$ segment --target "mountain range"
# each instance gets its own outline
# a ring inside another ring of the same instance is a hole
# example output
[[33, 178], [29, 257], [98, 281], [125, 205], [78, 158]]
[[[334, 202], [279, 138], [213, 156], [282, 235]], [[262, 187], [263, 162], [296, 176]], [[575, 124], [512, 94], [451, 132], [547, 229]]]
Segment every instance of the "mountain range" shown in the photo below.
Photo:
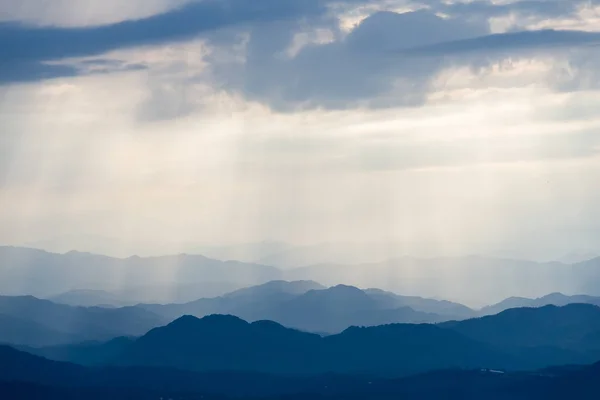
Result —
[[328, 374], [309, 376], [268, 375], [252, 372], [224, 372], [200, 373], [164, 368], [137, 367], [133, 368], [114, 367], [88, 368], [69, 363], [52, 361], [32, 355], [4, 346], [0, 346], [0, 394], [11, 399], [45, 399], [49, 400], [80, 399], [166, 399], [211, 400], [232, 398], [293, 399], [392, 399], [396, 398], [422, 400], [446, 399], [451, 400], [472, 400], [484, 398], [488, 400], [549, 400], [571, 398], [582, 400], [597, 399], [597, 384], [600, 377], [600, 364], [578, 367], [564, 367], [526, 372], [503, 372], [478, 369], [474, 370], [452, 369], [399, 378], [382, 378], [360, 375], [340, 375]]
[[362, 287], [374, 287], [399, 293], [455, 300], [468, 305], [485, 305], [496, 299], [504, 299], [512, 296], [537, 297], [556, 292], [600, 295], [600, 258], [594, 259], [581, 263], [569, 265], [556, 262], [540, 263], [530, 261], [471, 256], [467, 257], [421, 259], [408, 257], [389, 260], [384, 262], [352, 265], [320, 264], [290, 270], [285, 274], [287, 280], [300, 280], [311, 279], [326, 285], [333, 285], [341, 282]]
[[175, 319], [184, 315], [191, 315], [201, 317], [212, 314], [231, 314], [250, 321], [265, 320], [275, 321], [285, 326], [311, 332], [330, 333], [337, 333], [353, 325], [362, 326], [372, 326], [399, 322], [412, 323], [438, 322], [475, 316], [476, 312], [461, 304], [422, 298], [401, 296], [375, 289], [361, 290], [355, 287], [342, 285], [326, 288], [316, 282], [308, 281], [287, 282], [283, 281], [274, 281], [265, 284], [237, 291], [217, 298], [203, 299], [183, 304], [155, 305], [137, 305], [167, 319]]
[[163, 325], [167, 320], [156, 314], [138, 307], [129, 307], [110, 309], [95, 307], [75, 307], [59, 304], [29, 296], [14, 297], [0, 296], [0, 343], [34, 346], [45, 346], [98, 340], [103, 341], [119, 336], [138, 336], [157, 326]]
[[436, 324], [394, 324], [369, 327], [350, 327], [341, 333], [324, 337], [288, 328], [271, 321], [247, 322], [235, 316], [213, 315], [199, 319], [192, 316], [184, 316], [165, 326], [155, 328], [137, 339], [119, 339], [100, 344], [62, 346], [27, 350], [45, 357], [88, 365], [104, 365], [173, 368], [199, 372], [220, 371], [246, 371], [276, 374], [320, 374], [329, 373], [395, 376], [449, 368], [481, 368], [497, 370], [529, 370], [555, 365], [592, 363], [600, 358], [600, 307], [584, 304], [574, 304], [563, 307], [549, 306], [531, 309], [511, 309], [494, 316]]
[[[259, 264], [235, 261], [220, 261], [202, 256], [182, 255], [155, 257], [132, 257], [121, 259], [85, 253], [71, 252], [64, 254], [57, 254], [31, 249], [11, 247], [0, 247], [0, 293], [7, 295], [19, 295], [28, 294], [52, 299], [72, 305], [103, 305], [120, 306], [140, 303], [184, 303], [198, 299], [219, 296], [237, 289], [276, 280], [300, 281], [313, 280], [328, 286], [342, 284], [366, 288], [372, 287], [397, 293], [455, 300], [465, 304], [481, 306], [512, 296], [533, 298], [556, 292], [600, 295], [600, 257], [573, 265], [555, 262], [542, 263], [527, 261], [475, 256], [465, 257], [429, 258], [402, 257], [374, 263], [360, 263], [360, 258], [345, 264], [317, 264], [283, 270], [269, 265], [269, 259], [263, 258]], [[95, 299], [95, 304], [78, 302], [82, 289], [109, 292]]]
[[548, 305], [562, 306], [575, 303], [590, 304], [600, 306], [600, 297], [584, 295], [576, 295], [570, 296], [559, 293], [554, 293], [535, 299], [519, 297], [512, 297], [504, 300], [496, 304], [484, 307], [479, 311], [483, 315], [493, 315], [508, 309], [515, 308], [521, 308], [525, 307], [529, 308], [542, 307]]
[[202, 297], [217, 296], [236, 289], [281, 278], [281, 270], [269, 266], [231, 261], [224, 262], [197, 255], [182, 255], [142, 258], [137, 256], [121, 259], [87, 253], [71, 252], [64, 254], [58, 254], [32, 249], [13, 247], [0, 247], [0, 293], [7, 295], [20, 295], [27, 294], [46, 298], [74, 290], [100, 290], [117, 293], [117, 297], [123, 296], [123, 302], [127, 303], [133, 300], [139, 302], [160, 302], [189, 301]]
[[[540, 263], [536, 262], [476, 256], [462, 257], [428, 258], [401, 257], [379, 262], [362, 262], [361, 258], [347, 260], [347, 264], [322, 263], [283, 270], [270, 265], [268, 258], [262, 258], [258, 264], [238, 261], [221, 261], [197, 255], [180, 255], [156, 257], [132, 257], [121, 259], [86, 253], [73, 252], [58, 254], [32, 249], [13, 247], [0, 247], [0, 293], [7, 295], [31, 294], [40, 297], [49, 298], [75, 290], [102, 290], [116, 296], [119, 301], [110, 301], [109, 305], [118, 306], [139, 303], [184, 303], [204, 297], [219, 296], [237, 289], [276, 280], [312, 280], [328, 286], [342, 284], [360, 287], [373, 287], [397, 293], [455, 300], [465, 304], [481, 306], [512, 296], [533, 298], [556, 292], [567, 293], [582, 293], [600, 296], [600, 257], [575, 264], [555, 262]], [[62, 300], [74, 306], [74, 293]], [[105, 305], [106, 298], [98, 298], [97, 303], [84, 305]]]
[[[549, 304], [564, 305], [574, 303], [599, 304], [598, 298], [590, 296], [569, 296], [553, 294], [537, 300], [523, 301], [508, 299], [499, 305], [487, 307], [482, 310], [474, 310], [458, 303], [412, 296], [403, 296], [377, 289], [360, 289], [351, 286], [339, 285], [328, 288], [312, 281], [272, 281], [265, 284], [237, 290], [219, 297], [200, 299], [192, 302], [179, 304], [139, 304], [135, 306], [118, 307], [114, 306], [92, 307], [70, 306], [28, 296], [0, 297], [0, 342], [33, 347], [61, 345], [93, 341], [103, 341], [121, 336], [139, 336], [154, 328], [186, 315], [202, 317], [214, 314], [233, 315], [248, 321], [270, 320], [287, 327], [325, 335], [339, 333], [352, 326], [373, 326], [397, 323], [436, 323], [454, 320], [463, 320], [489, 314], [496, 308], [499, 313], [506, 308], [516, 308], [524, 306], [537, 307]], [[92, 303], [103, 296], [103, 292], [91, 291], [80, 291], [76, 294], [82, 303]]]

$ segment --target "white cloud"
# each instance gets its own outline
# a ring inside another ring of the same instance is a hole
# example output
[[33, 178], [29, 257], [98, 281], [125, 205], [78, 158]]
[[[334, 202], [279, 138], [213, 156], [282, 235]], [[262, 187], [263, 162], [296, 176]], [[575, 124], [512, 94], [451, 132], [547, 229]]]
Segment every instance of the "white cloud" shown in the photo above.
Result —
[[193, 0], [66, 0], [1, 0], [0, 5], [0, 21], [17, 22], [43, 26], [81, 27], [117, 23], [127, 20], [143, 18], [162, 13], [166, 11], [183, 5]]

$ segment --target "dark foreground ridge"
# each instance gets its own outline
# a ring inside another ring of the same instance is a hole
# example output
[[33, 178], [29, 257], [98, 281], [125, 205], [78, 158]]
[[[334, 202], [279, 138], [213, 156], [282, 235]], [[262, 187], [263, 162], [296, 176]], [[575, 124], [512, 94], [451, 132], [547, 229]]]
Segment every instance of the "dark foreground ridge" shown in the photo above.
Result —
[[363, 399], [431, 399], [468, 400], [472, 399], [503, 400], [526, 399], [531, 400], [564, 399], [571, 398], [580, 400], [597, 399], [598, 380], [600, 376], [600, 364], [583, 367], [556, 368], [534, 372], [506, 373], [495, 371], [469, 370], [446, 370], [397, 379], [374, 378], [363, 375], [356, 375], [280, 376], [242, 372], [197, 373], [165, 368], [149, 368], [145, 367], [129, 368], [89, 368], [68, 363], [52, 361], [0, 345], [0, 396], [11, 400], [28, 399], [56, 400], [73, 399], [202, 399], [207, 400], [232, 398], [265, 399]]
[[563, 307], [550, 306], [534, 309], [511, 309], [495, 316], [436, 325], [428, 324], [395, 324], [372, 327], [352, 327], [339, 334], [325, 337], [288, 328], [271, 321], [247, 322], [234, 316], [214, 315], [200, 319], [190, 316], [184, 316], [165, 326], [153, 329], [137, 339], [120, 338], [103, 343], [47, 347], [39, 349], [25, 348], [30, 352], [56, 360], [95, 366], [136, 366], [171, 368], [198, 372], [231, 371], [294, 375], [335, 373], [396, 377], [442, 369], [487, 369], [511, 371], [534, 370], [554, 365], [579, 364], [590, 364], [600, 359], [600, 307], [584, 304], [576, 304]]

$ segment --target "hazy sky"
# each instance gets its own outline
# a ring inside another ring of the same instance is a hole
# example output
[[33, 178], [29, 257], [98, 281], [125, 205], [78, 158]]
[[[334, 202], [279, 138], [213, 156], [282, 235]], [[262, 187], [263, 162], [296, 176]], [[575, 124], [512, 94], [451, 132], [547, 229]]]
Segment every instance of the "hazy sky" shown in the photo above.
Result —
[[388, 241], [425, 242], [468, 253], [478, 251], [480, 244], [554, 255], [572, 250], [600, 248], [600, 90], [600, 0], [449, 1], [275, 0], [0, 0], [0, 242], [16, 244], [80, 234], [114, 237], [139, 249], [140, 243], [175, 242], [222, 243], [279, 240], [295, 243]]

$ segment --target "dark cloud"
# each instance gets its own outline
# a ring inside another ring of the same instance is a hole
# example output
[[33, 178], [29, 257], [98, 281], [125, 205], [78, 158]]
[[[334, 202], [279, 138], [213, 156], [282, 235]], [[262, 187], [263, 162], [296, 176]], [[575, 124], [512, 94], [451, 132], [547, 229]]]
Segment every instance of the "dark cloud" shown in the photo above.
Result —
[[[121, 48], [181, 41], [203, 33], [215, 50], [208, 56], [209, 74], [196, 75], [190, 70], [174, 85], [155, 82], [152, 97], [140, 115], [164, 115], [169, 118], [190, 112], [196, 105], [186, 98], [188, 90], [178, 90], [194, 84], [209, 85], [267, 104], [277, 110], [327, 108], [409, 106], [423, 104], [430, 89], [432, 78], [445, 68], [455, 66], [485, 67], [511, 57], [530, 57], [541, 52], [560, 51], [598, 43], [600, 37], [596, 33], [565, 31], [530, 31], [490, 35], [487, 18], [516, 10], [537, 15], [554, 16], [572, 14], [580, 3], [568, 1], [524, 1], [501, 5], [481, 1], [450, 5], [432, 3], [431, 10], [404, 13], [378, 12], [365, 19], [347, 36], [339, 31], [337, 18], [329, 13], [327, 6], [338, 2], [330, 0], [203, 0], [157, 16], [105, 26], [85, 28], [39, 28], [13, 24], [0, 24], [0, 48], [4, 49], [0, 66], [0, 83], [33, 80], [87, 73], [110, 72], [115, 66], [58, 65], [50, 62], [70, 57], [90, 56]], [[297, 33], [324, 27], [332, 32], [334, 41], [324, 44], [309, 44], [292, 56], [285, 56]], [[157, 111], [164, 97], [181, 97], [166, 114]], [[223, 50], [244, 47], [242, 57], [220, 57]], [[346, 5], [373, 2], [366, 0], [342, 0]], [[245, 33], [249, 41], [240, 47], [240, 33]], [[139, 64], [129, 66], [125, 64], [115, 68], [144, 68]], [[448, 13], [449, 18], [436, 15], [440, 10]]]
[[41, 80], [59, 77], [68, 77], [80, 75], [78, 69], [72, 66], [64, 65], [52, 65], [42, 61], [38, 62], [12, 61], [5, 60], [0, 62], [0, 84], [27, 82], [34, 80]]
[[507, 50], [513, 52], [517, 50], [554, 49], [576, 46], [590, 46], [594, 47], [600, 44], [600, 33], [592, 32], [560, 30], [539, 30], [535, 31], [512, 32], [501, 34], [496, 34], [458, 41], [450, 41], [422, 47], [410, 49], [402, 53], [409, 55], [431, 55], [436, 56], [445, 55], [460, 54], [484, 51], [488, 53]]
[[377, 107], [421, 105], [424, 101], [430, 89], [432, 78], [445, 68], [456, 66], [469, 66], [477, 70], [511, 58], [525, 58], [557, 51], [568, 50], [597, 43], [600, 37], [597, 33], [546, 30], [490, 35], [487, 22], [452, 18], [441, 18], [427, 10], [407, 13], [379, 12], [368, 17], [345, 38], [326, 44], [308, 45], [293, 57], [280, 57], [295, 27], [288, 24], [264, 26], [252, 30], [244, 63], [234, 68], [230, 65], [221, 65], [218, 60], [210, 60], [215, 72], [210, 78], [217, 81], [219, 86], [242, 93], [245, 97], [265, 103], [276, 109], [286, 111], [315, 108], [342, 109], [352, 107]]
[[323, 0], [203, 0], [163, 14], [139, 20], [127, 21], [106, 26], [82, 28], [33, 27], [14, 23], [0, 23], [0, 47], [2, 51], [2, 59], [0, 65], [1, 82], [42, 79], [47, 77], [71, 75], [75, 72], [67, 67], [50, 66], [47, 61], [71, 57], [95, 55], [120, 48], [162, 43], [186, 39], [202, 33], [225, 27], [242, 24], [256, 24], [285, 19], [297, 19], [321, 15], [327, 12]]
[[427, 45], [446, 40], [457, 40], [487, 34], [489, 29], [483, 24], [466, 23], [451, 19], [440, 18], [429, 12], [420, 11], [408, 13], [379, 12], [368, 17], [345, 38], [326, 44], [309, 44], [293, 57], [281, 57], [282, 53], [290, 43], [296, 27], [290, 23], [256, 27], [252, 30], [246, 52], [245, 62], [232, 69], [230, 64], [224, 69], [218, 60], [211, 60], [214, 72], [210, 78], [216, 80], [219, 86], [243, 93], [246, 97], [266, 103], [279, 110], [289, 110], [297, 108], [345, 108], [352, 105], [383, 106], [388, 100], [380, 97], [396, 85], [402, 93], [395, 93], [393, 103], [409, 105], [420, 103], [430, 75], [439, 69], [439, 63], [434, 60], [424, 60], [414, 57], [402, 57], [397, 54], [397, 50]]

